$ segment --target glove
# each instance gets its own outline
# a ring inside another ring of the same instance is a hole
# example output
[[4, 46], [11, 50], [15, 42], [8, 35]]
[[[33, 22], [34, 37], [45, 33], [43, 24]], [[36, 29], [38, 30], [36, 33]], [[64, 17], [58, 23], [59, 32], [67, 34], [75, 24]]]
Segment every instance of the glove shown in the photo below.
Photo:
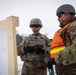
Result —
[[56, 63], [54, 58], [50, 58], [48, 61], [47, 66], [49, 69], [52, 69], [52, 65], [55, 65]]
[[36, 54], [44, 54], [45, 52], [43, 48], [42, 50], [43, 46], [41, 45], [36, 45], [33, 47]]
[[22, 49], [26, 52], [24, 53], [33, 53], [34, 51], [33, 47], [29, 46], [25, 47]]
[[44, 54], [45, 53], [44, 49], [41, 49], [39, 48], [35, 50], [35, 53], [38, 54]]

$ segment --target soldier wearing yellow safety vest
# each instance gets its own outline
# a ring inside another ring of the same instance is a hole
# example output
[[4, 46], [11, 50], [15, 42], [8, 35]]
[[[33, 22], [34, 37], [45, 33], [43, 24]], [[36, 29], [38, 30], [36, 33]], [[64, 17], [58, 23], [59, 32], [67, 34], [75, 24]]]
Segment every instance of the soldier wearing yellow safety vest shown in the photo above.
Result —
[[61, 29], [58, 30], [54, 35], [50, 48], [50, 58], [48, 62], [48, 67], [50, 68], [51, 66], [49, 65], [54, 65], [52, 64], [56, 65], [56, 71], [57, 75], [76, 75], [76, 23], [75, 10], [73, 6], [69, 4], [63, 4], [65, 5], [61, 5], [57, 10], [58, 22], [59, 20]]

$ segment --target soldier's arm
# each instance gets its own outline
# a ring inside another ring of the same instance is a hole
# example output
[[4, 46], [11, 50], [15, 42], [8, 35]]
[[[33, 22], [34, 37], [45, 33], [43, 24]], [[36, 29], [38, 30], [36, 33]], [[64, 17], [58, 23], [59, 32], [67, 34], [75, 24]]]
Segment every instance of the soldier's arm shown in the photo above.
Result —
[[17, 55], [19, 56], [23, 54], [24, 52], [23, 48], [25, 44], [25, 39], [23, 39], [23, 40], [17, 47]]
[[50, 49], [51, 40], [45, 35], [46, 45], [45, 47], [44, 45], [45, 55], [46, 57], [50, 57], [49, 56], [50, 51], [49, 53]]
[[65, 50], [60, 51], [58, 55], [55, 59], [56, 63], [60, 64], [60, 63], [64, 65], [68, 65], [72, 64], [76, 62], [76, 22], [72, 23], [69, 27], [69, 34], [72, 41], [72, 44], [64, 49]]
[[46, 35], [45, 37], [46, 41], [46, 44], [49, 48], [51, 41]]
[[45, 54], [44, 55], [45, 59], [44, 57], [44, 61], [47, 65], [49, 59], [50, 53], [49, 55], [50, 51], [49, 53], [50, 49], [50, 46], [51, 40], [45, 35], [46, 46], [44, 46]]

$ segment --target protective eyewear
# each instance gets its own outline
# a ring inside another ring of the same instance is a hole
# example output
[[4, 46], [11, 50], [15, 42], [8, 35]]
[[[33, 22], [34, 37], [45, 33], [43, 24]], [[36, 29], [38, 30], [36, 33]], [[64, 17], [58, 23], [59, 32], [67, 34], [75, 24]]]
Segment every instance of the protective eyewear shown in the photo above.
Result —
[[62, 14], [66, 14], [64, 12], [60, 12], [58, 15], [58, 18], [60, 18]]
[[39, 25], [32, 25], [29, 27], [33, 28], [33, 27], [37, 28], [41, 26]]

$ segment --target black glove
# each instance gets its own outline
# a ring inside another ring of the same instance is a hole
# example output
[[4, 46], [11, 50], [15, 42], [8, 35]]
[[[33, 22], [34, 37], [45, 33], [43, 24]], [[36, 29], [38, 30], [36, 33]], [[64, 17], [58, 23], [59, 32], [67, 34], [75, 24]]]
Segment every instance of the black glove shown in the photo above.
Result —
[[45, 52], [42, 45], [36, 45], [33, 47], [36, 54], [44, 54]]
[[26, 54], [27, 53], [33, 53], [34, 51], [33, 47], [29, 46], [27, 46], [23, 48]]
[[55, 65], [56, 63], [54, 58], [50, 58], [48, 61], [47, 66], [49, 69], [52, 69], [52, 65]]

